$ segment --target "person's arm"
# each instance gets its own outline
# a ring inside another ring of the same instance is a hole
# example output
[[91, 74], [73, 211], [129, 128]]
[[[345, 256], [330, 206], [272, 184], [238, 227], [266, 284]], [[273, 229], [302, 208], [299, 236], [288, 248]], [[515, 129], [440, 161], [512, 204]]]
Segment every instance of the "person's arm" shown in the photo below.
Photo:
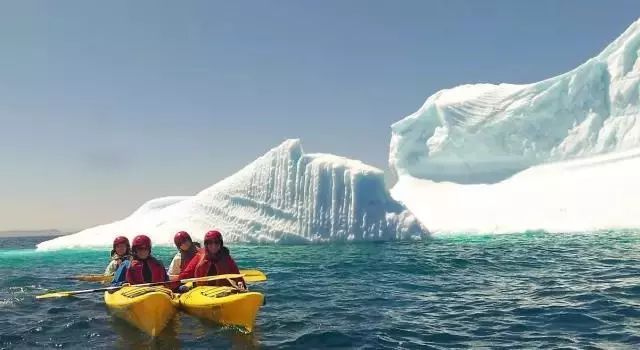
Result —
[[173, 258], [169, 266], [168, 271], [168, 275], [177, 275], [180, 273], [181, 257], [180, 253], [177, 253]]
[[114, 275], [114, 274], [117, 269], [117, 260], [111, 260], [109, 264], [107, 266], [104, 273], [105, 276], [109, 276]]
[[[229, 256], [229, 266], [232, 274], [240, 274], [239, 268], [231, 256]], [[241, 277], [239, 278], [234, 278], [235, 282], [239, 285], [241, 284], [241, 289], [246, 289], [246, 284], [245, 280]]]
[[[177, 278], [179, 280], [190, 278], [193, 278], [195, 275], [195, 270], [197, 266], [200, 259], [200, 255], [196, 255], [196, 256], [192, 258], [188, 265], [182, 270]], [[190, 288], [189, 286], [185, 284], [186, 285], [181, 285], [177, 288], [178, 292], [184, 293], [188, 291]]]
[[119, 267], [114, 274], [114, 278], [112, 280], [112, 285], [120, 285], [126, 282], [126, 279], [128, 267], [130, 262], [126, 259]]

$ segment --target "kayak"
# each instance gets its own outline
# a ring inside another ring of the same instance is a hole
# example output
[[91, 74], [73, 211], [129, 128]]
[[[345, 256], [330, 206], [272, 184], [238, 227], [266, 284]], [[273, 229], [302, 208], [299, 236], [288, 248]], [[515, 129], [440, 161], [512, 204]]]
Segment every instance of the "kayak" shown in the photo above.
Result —
[[206, 319], [222, 325], [242, 327], [248, 332], [252, 331], [257, 313], [260, 306], [263, 305], [264, 297], [261, 293], [253, 292], [238, 292], [235, 288], [226, 286], [219, 287], [211, 286], [196, 287], [178, 297], [179, 307], [187, 313], [196, 317]]
[[113, 293], [105, 292], [104, 297], [105, 302], [110, 311], [117, 317], [123, 319], [132, 325], [152, 336], [156, 336], [161, 332], [176, 313], [177, 302], [173, 298], [171, 290], [161, 287], [144, 287], [128, 286], [120, 289]]

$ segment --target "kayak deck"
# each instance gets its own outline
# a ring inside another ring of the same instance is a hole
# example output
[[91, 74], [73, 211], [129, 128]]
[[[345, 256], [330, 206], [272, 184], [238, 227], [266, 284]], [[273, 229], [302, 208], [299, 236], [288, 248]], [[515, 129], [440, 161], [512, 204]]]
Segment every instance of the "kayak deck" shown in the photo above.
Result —
[[130, 286], [124, 287], [113, 293], [105, 292], [104, 298], [106, 304], [109, 309], [115, 316], [124, 320], [148, 334], [152, 336], [158, 335], [166, 326], [176, 313], [177, 302], [173, 298], [171, 290], [161, 287], [141, 287]]
[[197, 287], [181, 295], [177, 298], [180, 308], [193, 316], [213, 321], [223, 325], [234, 326], [238, 326], [243, 328], [250, 332], [252, 331], [259, 307], [263, 305], [264, 297], [261, 293], [253, 292], [238, 292], [235, 288], [229, 287], [225, 287], [204, 286], [202, 287]]

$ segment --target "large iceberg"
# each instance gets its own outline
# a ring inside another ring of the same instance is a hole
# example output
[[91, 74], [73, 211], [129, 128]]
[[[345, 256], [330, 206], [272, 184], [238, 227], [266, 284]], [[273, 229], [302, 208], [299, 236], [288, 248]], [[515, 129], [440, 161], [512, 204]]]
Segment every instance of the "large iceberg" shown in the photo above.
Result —
[[389, 163], [398, 181], [391, 194], [405, 204], [432, 232], [520, 232], [525, 230], [574, 231], [640, 227], [640, 206], [636, 204], [640, 191], [637, 182], [640, 176], [640, 20], [595, 57], [570, 72], [536, 83], [524, 85], [500, 84], [466, 85], [440, 91], [430, 97], [418, 111], [392, 125], [392, 136]]
[[287, 140], [234, 174], [193, 196], [157, 198], [146, 203], [128, 217], [120, 221], [87, 229], [78, 233], [53, 239], [39, 244], [37, 249], [51, 249], [110, 245], [115, 236], [123, 234], [130, 238], [139, 233], [148, 233], [155, 244], [172, 244], [172, 237], [178, 230], [187, 230], [197, 239], [201, 239], [205, 232], [213, 228], [221, 229], [226, 241], [269, 242], [297, 242], [420, 239], [429, 234], [404, 206], [393, 200], [385, 187], [383, 171], [358, 161], [327, 154], [304, 154], [299, 140]]

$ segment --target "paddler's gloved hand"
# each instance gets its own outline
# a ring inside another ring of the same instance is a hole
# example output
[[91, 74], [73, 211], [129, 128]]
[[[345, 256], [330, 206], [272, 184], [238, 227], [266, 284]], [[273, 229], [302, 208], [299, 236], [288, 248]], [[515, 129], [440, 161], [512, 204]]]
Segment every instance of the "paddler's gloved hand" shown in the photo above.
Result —
[[182, 285], [178, 287], [178, 292], [181, 293], [185, 293], [189, 291], [190, 290], [189, 286], [185, 285]]

